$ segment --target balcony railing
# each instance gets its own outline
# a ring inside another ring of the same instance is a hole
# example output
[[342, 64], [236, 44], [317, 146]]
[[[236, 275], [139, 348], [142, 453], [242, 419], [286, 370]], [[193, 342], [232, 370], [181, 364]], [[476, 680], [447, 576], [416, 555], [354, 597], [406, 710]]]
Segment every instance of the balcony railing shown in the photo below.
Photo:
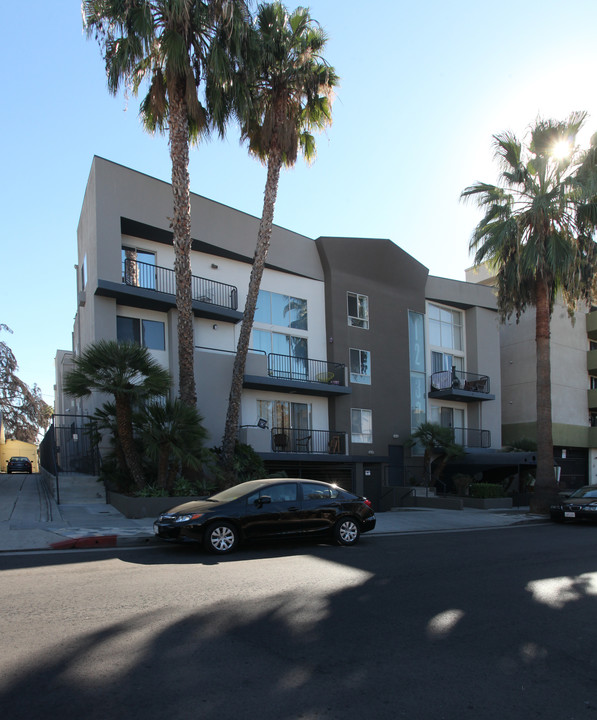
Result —
[[436, 372], [431, 375], [431, 390], [433, 391], [450, 389], [481, 393], [486, 394], [490, 394], [490, 381], [489, 376], [460, 371], [454, 369], [445, 371]]
[[455, 444], [460, 445], [466, 448], [487, 448], [491, 447], [491, 434], [489, 430], [474, 429], [468, 428], [451, 428], [453, 436], [453, 440]]
[[280, 453], [305, 453], [336, 454], [345, 455], [347, 446], [346, 433], [338, 431], [306, 429], [294, 429], [274, 427], [271, 432], [272, 451]]
[[[166, 294], [176, 295], [176, 278], [174, 270], [131, 259], [125, 259], [122, 263], [122, 282], [127, 285], [147, 289]], [[209, 303], [237, 311], [238, 303], [238, 292], [236, 287], [231, 285], [192, 275], [192, 300]]]
[[277, 378], [298, 381], [323, 383], [342, 386], [346, 386], [345, 373], [345, 365], [327, 361], [270, 353], [268, 357], [268, 376]]

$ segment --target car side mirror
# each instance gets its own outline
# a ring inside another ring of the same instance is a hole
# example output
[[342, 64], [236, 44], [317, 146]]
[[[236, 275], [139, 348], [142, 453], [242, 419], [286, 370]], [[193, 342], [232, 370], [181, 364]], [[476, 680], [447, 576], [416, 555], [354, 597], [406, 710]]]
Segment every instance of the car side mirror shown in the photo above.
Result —
[[265, 504], [271, 503], [271, 497], [269, 496], [261, 496], [256, 502], [259, 508], [260, 507]]

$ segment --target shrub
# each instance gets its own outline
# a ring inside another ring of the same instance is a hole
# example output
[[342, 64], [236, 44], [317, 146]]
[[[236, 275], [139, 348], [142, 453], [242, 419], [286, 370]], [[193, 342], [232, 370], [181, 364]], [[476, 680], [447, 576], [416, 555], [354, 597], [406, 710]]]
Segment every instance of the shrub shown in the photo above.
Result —
[[504, 495], [503, 489], [501, 484], [491, 483], [475, 483], [470, 486], [469, 492], [471, 497], [476, 498], [496, 498], [503, 497]]

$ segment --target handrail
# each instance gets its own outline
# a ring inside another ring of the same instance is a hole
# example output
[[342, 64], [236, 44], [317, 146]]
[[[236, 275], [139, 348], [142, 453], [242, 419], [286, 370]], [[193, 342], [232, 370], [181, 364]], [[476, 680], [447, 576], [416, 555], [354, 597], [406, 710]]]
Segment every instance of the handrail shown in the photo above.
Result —
[[457, 390], [461, 390], [486, 394], [490, 394], [490, 380], [489, 376], [452, 369], [436, 372], [431, 375], [431, 390], [443, 390], [451, 388]]
[[342, 431], [273, 427], [271, 431], [272, 452], [334, 454], [347, 455], [347, 447], [346, 433]]
[[340, 363], [314, 359], [306, 357], [300, 357], [271, 353], [268, 356], [268, 374], [272, 377], [297, 381], [312, 382], [345, 386], [345, 365]]
[[[147, 289], [166, 294], [176, 295], [176, 275], [175, 270], [128, 258], [122, 260], [122, 284]], [[191, 275], [192, 300], [216, 305], [234, 310], [238, 309], [238, 289], [234, 286], [198, 276]]]

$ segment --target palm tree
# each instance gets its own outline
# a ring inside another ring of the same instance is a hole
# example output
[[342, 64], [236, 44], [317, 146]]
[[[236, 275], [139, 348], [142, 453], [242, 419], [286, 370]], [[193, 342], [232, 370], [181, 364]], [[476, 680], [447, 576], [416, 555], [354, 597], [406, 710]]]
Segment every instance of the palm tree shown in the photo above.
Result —
[[494, 136], [495, 154], [501, 165], [500, 185], [479, 182], [465, 189], [460, 197], [475, 199], [485, 214], [473, 233], [469, 248], [475, 252], [475, 263], [487, 263], [496, 274], [498, 307], [503, 320], [515, 313], [517, 321], [528, 306], [536, 308], [537, 422], [537, 474], [531, 509], [537, 512], [547, 512], [551, 497], [557, 490], [554, 473], [551, 404], [550, 321], [556, 294], [561, 291], [571, 313], [579, 301], [591, 302], [596, 255], [592, 232], [597, 214], [595, 180], [597, 167], [595, 137], [590, 151], [582, 152], [576, 145], [577, 135], [586, 118], [586, 113], [574, 113], [564, 122], [538, 119], [531, 129], [528, 147], [509, 132]]
[[155, 401], [145, 405], [139, 417], [141, 437], [145, 451], [150, 459], [156, 463], [157, 473], [157, 485], [171, 492], [178, 473], [182, 465], [196, 469], [200, 467], [206, 451], [202, 446], [208, 434], [202, 424], [202, 420], [196, 408], [187, 406], [179, 400], [161, 402]]
[[176, 300], [178, 316], [179, 394], [182, 401], [191, 406], [196, 405], [196, 388], [194, 374], [194, 339], [191, 282], [191, 212], [189, 171], [189, 145], [208, 131], [208, 116], [198, 98], [197, 89], [202, 81], [210, 82], [212, 98], [217, 98], [215, 88], [226, 83], [227, 62], [223, 40], [237, 38], [237, 28], [242, 29], [246, 14], [246, 4], [241, 0], [83, 0], [84, 23], [88, 36], [94, 35], [102, 48], [110, 92], [116, 94], [123, 84], [131, 88], [135, 96], [144, 81], [148, 79], [149, 89], [141, 104], [141, 116], [148, 131], [168, 131], [172, 169], [173, 215], [171, 222], [175, 254]]
[[430, 487], [434, 485], [434, 477], [432, 470], [433, 462], [438, 459], [442, 459], [436, 471], [435, 477], [439, 478], [447, 462], [464, 454], [464, 450], [462, 446], [455, 443], [453, 429], [429, 422], [422, 422], [407, 441], [407, 446], [421, 445], [425, 451], [423, 461], [424, 467], [425, 487]]
[[88, 346], [84, 352], [74, 360], [74, 369], [65, 376], [64, 389], [67, 394], [78, 398], [89, 396], [94, 391], [114, 396], [116, 423], [119, 442], [129, 471], [137, 487], [143, 488], [144, 480], [140, 456], [134, 442], [132, 416], [134, 403], [153, 397], [166, 395], [171, 385], [171, 374], [159, 365], [151, 356], [147, 349], [137, 344], [103, 340]]
[[322, 56], [327, 40], [326, 34], [312, 19], [307, 9], [299, 8], [289, 15], [282, 4], [275, 2], [269, 5], [260, 5], [257, 13], [253, 46], [239, 83], [233, 84], [235, 109], [240, 121], [242, 140], [248, 141], [249, 151], [268, 166], [263, 208], [233, 371], [222, 451], [222, 462], [225, 468], [232, 468], [240, 410], [243, 377], [259, 290], [270, 242], [281, 166], [292, 166], [296, 162], [299, 147], [307, 162], [315, 158], [315, 141], [311, 132], [331, 124], [331, 97], [339, 78]]

